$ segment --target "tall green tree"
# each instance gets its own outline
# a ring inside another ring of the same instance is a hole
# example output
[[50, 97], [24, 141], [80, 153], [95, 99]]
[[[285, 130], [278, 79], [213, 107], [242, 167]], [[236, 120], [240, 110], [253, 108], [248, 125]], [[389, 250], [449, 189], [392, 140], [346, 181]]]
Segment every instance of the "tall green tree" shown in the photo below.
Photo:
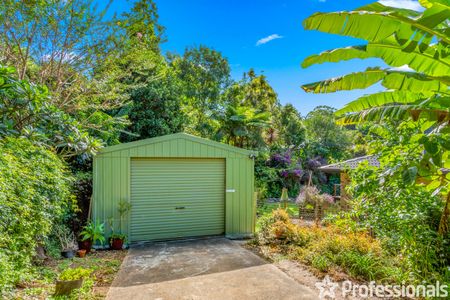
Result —
[[251, 69], [244, 74], [242, 79], [233, 83], [227, 87], [222, 96], [227, 107], [239, 107], [241, 106], [251, 108], [257, 112], [268, 116], [267, 122], [273, 126], [265, 126], [261, 132], [261, 135], [257, 138], [260, 140], [264, 140], [264, 144], [257, 143], [261, 145], [266, 144], [270, 145], [279, 141], [279, 129], [277, 125], [280, 117], [280, 105], [278, 100], [278, 96], [264, 75], [257, 75], [253, 69]]
[[212, 116], [223, 106], [224, 102], [221, 96], [225, 88], [230, 84], [230, 67], [227, 59], [219, 52], [205, 46], [187, 48], [182, 56], [174, 55], [169, 55], [170, 64], [175, 71], [182, 85], [183, 91], [183, 110], [189, 117], [190, 122], [187, 125], [187, 131], [206, 137], [212, 137], [217, 128], [217, 124], [213, 121]]
[[118, 18], [115, 21], [120, 28], [124, 29], [121, 42], [130, 47], [140, 47], [152, 50], [155, 52], [160, 52], [160, 44], [166, 41], [165, 32], [165, 28], [159, 22], [159, 17], [156, 3], [152, 0], [139, 0], [134, 2], [131, 10], [125, 12]]
[[[165, 107], [170, 108], [173, 102], [174, 90], [167, 81], [168, 71], [166, 60], [160, 52], [160, 44], [165, 41], [164, 28], [160, 23], [156, 4], [150, 0], [134, 1], [131, 11], [122, 13], [119, 17], [115, 17], [111, 23], [117, 29], [117, 33], [113, 36], [113, 42], [116, 47], [105, 60], [94, 69], [93, 81], [101, 92], [97, 96], [105, 101], [113, 102], [116, 106], [106, 112], [115, 117], [128, 117], [128, 126], [122, 132], [121, 137], [122, 141], [134, 140], [140, 136], [145, 137], [153, 136], [158, 132], [163, 135], [165, 131], [160, 128], [151, 129], [147, 127], [154, 121], [156, 126], [164, 126], [154, 118], [163, 120], [168, 117]], [[152, 112], [144, 110], [144, 106], [150, 109], [151, 105], [156, 110]], [[142, 112], [141, 118], [135, 114]], [[173, 112], [179, 112], [176, 108]], [[174, 117], [174, 123], [178, 122]], [[151, 104], [152, 99], [156, 102]], [[146, 117], [151, 118], [146, 121]]]
[[128, 129], [133, 135], [127, 134], [124, 138], [125, 141], [154, 137], [183, 131], [184, 124], [187, 122], [184, 114], [181, 110], [181, 89], [175, 74], [166, 67], [164, 75], [158, 80], [151, 81], [140, 87], [134, 89], [131, 93], [131, 102], [128, 114], [131, 124]]
[[121, 105], [115, 98], [98, 96], [105, 92], [103, 81], [94, 79], [95, 69], [107, 59], [113, 50], [117, 48], [113, 42], [117, 29], [103, 18], [109, 7], [108, 1], [103, 9], [99, 10], [95, 1], [89, 0], [47, 1], [25, 1], [7, 0], [0, 3], [0, 50], [1, 64], [14, 67], [19, 80], [25, 80], [48, 88], [48, 96], [45, 101], [49, 105], [63, 112], [78, 122], [82, 129], [93, 135], [108, 140], [114, 140], [117, 131], [124, 127], [125, 122], [124, 118], [111, 116], [105, 112]]
[[[425, 8], [422, 12], [386, 6], [378, 2], [370, 4], [349, 12], [316, 13], [303, 22], [305, 28], [367, 40], [367, 44], [331, 50], [306, 58], [302, 65], [306, 67], [316, 63], [334, 62], [358, 58], [363, 59], [374, 57], [382, 59], [385, 63], [394, 68], [385, 69], [378, 67], [370, 68], [365, 71], [352, 73], [341, 77], [303, 85], [304, 91], [318, 93], [328, 93], [342, 90], [363, 89], [377, 83], [385, 87], [385, 91], [367, 95], [349, 103], [337, 112], [342, 123], [352, 123], [370, 120], [377, 121], [386, 119], [397, 120], [427, 120], [424, 130], [427, 134], [415, 136], [426, 149], [419, 164], [412, 164], [404, 170], [411, 185], [417, 180], [445, 198], [446, 203], [442, 216], [439, 230], [441, 234], [449, 231], [450, 203], [450, 176], [447, 171], [450, 167], [450, 131], [449, 127], [450, 113], [450, 76], [450, 32], [449, 28], [450, 4], [449, 0], [420, 0], [420, 4]], [[407, 66], [407, 71], [397, 68]]]
[[348, 156], [347, 152], [350, 146], [350, 139], [347, 130], [336, 123], [336, 119], [334, 115], [335, 109], [328, 106], [318, 106], [306, 116], [303, 123], [305, 127], [306, 131], [307, 146], [306, 146], [309, 157], [320, 156], [324, 158], [331, 158], [334, 160], [342, 160]]
[[278, 123], [279, 129], [279, 134], [282, 141], [286, 146], [299, 146], [305, 142], [306, 136], [306, 130], [303, 124], [302, 119], [300, 114], [295, 107], [291, 104], [287, 104], [282, 106], [280, 110]]
[[72, 112], [78, 108], [82, 101], [83, 105], [94, 104], [84, 101], [84, 96], [92, 87], [86, 77], [99, 62], [107, 56], [113, 45], [109, 42], [113, 30], [109, 28], [103, 18], [109, 5], [104, 10], [98, 10], [93, 0], [43, 1], [27, 1], [5, 0], [0, 3], [0, 52], [2, 59], [1, 64], [15, 67], [19, 80], [26, 79], [48, 87], [52, 94], [52, 103], [68, 112]]
[[248, 106], [253, 107], [262, 111], [271, 111], [278, 110], [279, 106], [278, 96], [267, 80], [266, 76], [262, 75], [257, 75], [253, 69], [251, 69], [246, 73], [244, 75], [244, 97], [243, 104]]

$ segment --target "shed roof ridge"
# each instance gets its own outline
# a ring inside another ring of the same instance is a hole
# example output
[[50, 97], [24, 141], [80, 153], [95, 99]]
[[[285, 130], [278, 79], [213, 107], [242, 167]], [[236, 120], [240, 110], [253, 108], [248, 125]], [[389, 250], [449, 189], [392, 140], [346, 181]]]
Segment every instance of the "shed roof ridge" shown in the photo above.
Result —
[[223, 149], [240, 154], [247, 155], [254, 153], [254, 151], [236, 147], [231, 145], [225, 144], [215, 141], [200, 137], [183, 132], [179, 132], [162, 136], [154, 137], [126, 143], [123, 143], [106, 147], [99, 150], [98, 154], [107, 153], [111, 152], [124, 150], [145, 145], [150, 144], [161, 142], [179, 137], [188, 140], [210, 146]]

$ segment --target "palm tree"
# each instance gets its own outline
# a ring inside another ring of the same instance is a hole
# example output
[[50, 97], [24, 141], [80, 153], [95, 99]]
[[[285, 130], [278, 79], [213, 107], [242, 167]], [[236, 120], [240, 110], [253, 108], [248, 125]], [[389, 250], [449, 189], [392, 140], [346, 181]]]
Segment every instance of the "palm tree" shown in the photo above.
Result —
[[217, 118], [221, 124], [219, 135], [224, 137], [225, 141], [229, 144], [239, 147], [248, 147], [252, 148], [256, 146], [255, 143], [262, 139], [261, 134], [263, 128], [267, 127], [269, 123], [270, 115], [268, 112], [262, 112], [250, 107], [237, 104], [229, 104], [225, 109], [225, 111]]

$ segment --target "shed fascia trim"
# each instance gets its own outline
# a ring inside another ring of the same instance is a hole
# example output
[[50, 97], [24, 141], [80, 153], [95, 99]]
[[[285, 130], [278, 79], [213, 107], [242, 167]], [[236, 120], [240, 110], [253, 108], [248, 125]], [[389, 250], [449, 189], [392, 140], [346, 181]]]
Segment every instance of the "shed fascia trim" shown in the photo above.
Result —
[[100, 149], [97, 155], [101, 155], [102, 153], [106, 153], [124, 150], [137, 147], [166, 141], [178, 138], [181, 138], [195, 142], [200, 143], [214, 147], [219, 148], [232, 152], [248, 156], [249, 155], [257, 155], [257, 152], [236, 147], [218, 142], [195, 136], [185, 133], [176, 133], [163, 136], [145, 139], [137, 141], [125, 143], [107, 147]]

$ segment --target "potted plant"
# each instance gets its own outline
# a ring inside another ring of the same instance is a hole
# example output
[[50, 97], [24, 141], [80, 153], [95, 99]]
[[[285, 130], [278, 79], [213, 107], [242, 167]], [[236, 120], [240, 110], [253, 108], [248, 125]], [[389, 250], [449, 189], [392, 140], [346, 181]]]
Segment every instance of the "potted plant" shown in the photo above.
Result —
[[84, 278], [89, 277], [92, 272], [92, 270], [79, 267], [77, 268], [69, 268], [64, 270], [60, 275], [56, 283], [55, 292], [54, 296], [69, 296], [74, 290], [82, 287], [83, 282]]
[[77, 251], [77, 255], [81, 258], [84, 258], [86, 254], [86, 250], [85, 249], [81, 249]]
[[61, 225], [57, 225], [56, 227], [55, 225], [54, 231], [59, 241], [61, 249], [61, 256], [65, 258], [73, 258], [75, 254], [75, 251], [78, 249], [75, 237], [73, 233], [66, 227]]
[[120, 201], [118, 206], [118, 210], [120, 219], [119, 218], [120, 224], [119, 223], [120, 232], [115, 234], [114, 230], [113, 221], [113, 217], [108, 220], [111, 230], [111, 236], [109, 240], [111, 248], [114, 250], [122, 250], [124, 244], [126, 240], [126, 235], [121, 233], [122, 231], [122, 226], [123, 220], [126, 215], [131, 208], [131, 204], [129, 202], [125, 201]]
[[104, 225], [103, 223], [99, 223], [98, 221], [95, 223], [91, 221], [87, 225], [83, 227], [83, 229], [80, 234], [81, 238], [80, 244], [80, 248], [86, 250], [86, 254], [90, 252], [92, 248], [92, 245], [96, 243], [97, 241], [101, 243], [102, 245], [105, 241], [104, 232]]
[[126, 235], [118, 233], [113, 233], [110, 238], [110, 245], [113, 250], [122, 250], [123, 248], [123, 246], [126, 240]]

